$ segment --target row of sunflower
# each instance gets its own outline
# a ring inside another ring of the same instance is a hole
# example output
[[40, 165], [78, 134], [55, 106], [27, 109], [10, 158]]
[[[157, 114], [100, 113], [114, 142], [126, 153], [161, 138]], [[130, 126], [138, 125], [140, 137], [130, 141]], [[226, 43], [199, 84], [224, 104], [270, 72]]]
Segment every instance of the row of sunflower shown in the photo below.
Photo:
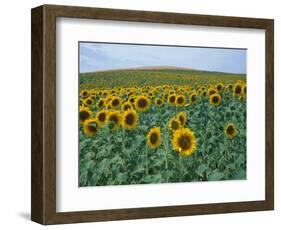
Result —
[[80, 83], [81, 87], [87, 89], [108, 87], [111, 88], [115, 87], [116, 85], [128, 88], [130, 87], [148, 85], [156, 87], [160, 85], [183, 85], [187, 83], [192, 85], [195, 84], [202, 85], [211, 83], [212, 84], [216, 84], [217, 82], [221, 82], [225, 84], [234, 84], [237, 79], [244, 79], [245, 75], [221, 74], [211, 74], [206, 72], [190, 71], [169, 71], [164, 70], [156, 72], [150, 71], [114, 71], [98, 72], [90, 74], [81, 74]]
[[148, 110], [152, 103], [157, 106], [162, 106], [166, 102], [170, 105], [174, 105], [178, 107], [182, 107], [188, 104], [192, 105], [198, 102], [198, 97], [210, 97], [210, 103], [214, 105], [219, 105], [221, 98], [220, 94], [231, 92], [233, 96], [237, 97], [242, 101], [246, 99], [246, 84], [239, 80], [234, 86], [231, 84], [225, 86], [221, 83], [214, 85], [209, 84], [201, 86], [196, 85], [192, 88], [188, 85], [182, 87], [176, 86], [171, 86], [153, 87], [149, 86], [141, 88], [138, 87], [130, 88], [102, 89], [82, 90], [80, 94], [80, 106], [88, 107], [92, 109], [99, 110], [104, 108], [109, 109], [116, 110], [122, 107], [123, 112], [124, 110], [131, 109], [134, 105], [136, 110], [142, 112]]

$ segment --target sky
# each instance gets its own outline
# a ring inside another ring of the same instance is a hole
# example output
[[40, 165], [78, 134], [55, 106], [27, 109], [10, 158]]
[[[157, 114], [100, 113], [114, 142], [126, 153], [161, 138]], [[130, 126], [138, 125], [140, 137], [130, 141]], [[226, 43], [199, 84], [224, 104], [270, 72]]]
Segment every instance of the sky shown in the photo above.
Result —
[[205, 48], [200, 47], [185, 47], [165, 46], [125, 44], [101, 43], [93, 43], [79, 42], [80, 58], [80, 73], [87, 72], [92, 72], [105, 70], [151, 66], [170, 66], [192, 68], [192, 69], [223, 72], [234, 73], [246, 73], [246, 50], [244, 49]]

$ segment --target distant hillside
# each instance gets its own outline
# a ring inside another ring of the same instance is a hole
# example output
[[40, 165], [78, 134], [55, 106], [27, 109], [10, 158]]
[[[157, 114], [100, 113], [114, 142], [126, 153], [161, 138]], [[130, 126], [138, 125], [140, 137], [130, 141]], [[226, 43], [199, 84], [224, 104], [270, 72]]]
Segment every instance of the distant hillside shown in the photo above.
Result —
[[147, 84], [151, 85], [178, 84], [192, 84], [198, 81], [202, 82], [206, 82], [219, 81], [228, 83], [233, 83], [239, 80], [245, 81], [247, 75], [243, 74], [237, 74], [218, 72], [207, 71], [185, 68], [169, 66], [153, 66], [151, 67], [144, 67], [125, 69], [118, 69], [85, 73], [80, 73], [80, 84], [91, 85], [97, 87], [103, 87], [107, 86], [110, 87], [123, 86], [121, 87], [130, 86], [142, 86]]
[[103, 70], [91, 72], [87, 72], [90, 73], [94, 73], [105, 72], [122, 71], [129, 71], [146, 70], [195, 70], [195, 69], [183, 67], [171, 66], [143, 66], [145, 67], [140, 67], [124, 68], [113, 69], [107, 70]]
[[[85, 72], [80, 74], [90, 74], [106, 72], [125, 71], [144, 71], [148, 70], [153, 71], [163, 70], [167, 71], [171, 70], [186, 71], [208, 72], [219, 73], [225, 73], [225, 72], [212, 71], [202, 70], [191, 68], [186, 67], [168, 66], [145, 66], [143, 67], [122, 68], [106, 70], [103, 70], [91, 72]], [[226, 73], [228, 74], [233, 74], [231, 73]]]

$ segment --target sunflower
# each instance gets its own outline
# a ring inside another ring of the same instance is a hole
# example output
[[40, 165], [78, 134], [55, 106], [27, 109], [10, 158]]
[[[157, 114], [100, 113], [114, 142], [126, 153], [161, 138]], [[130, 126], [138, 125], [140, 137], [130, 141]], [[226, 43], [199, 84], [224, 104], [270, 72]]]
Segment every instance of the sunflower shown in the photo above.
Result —
[[88, 97], [89, 95], [89, 91], [87, 90], [82, 90], [81, 93], [81, 95], [84, 99]]
[[177, 116], [177, 117], [183, 127], [185, 125], [187, 121], [187, 117], [185, 112], [179, 112]]
[[220, 92], [223, 90], [223, 86], [224, 87], [222, 83], [218, 83], [216, 86], [217, 91]]
[[96, 100], [96, 96], [95, 95], [91, 95], [90, 97], [94, 102]]
[[240, 96], [242, 93], [242, 85], [241, 84], [237, 82], [234, 87], [233, 91], [233, 95], [236, 96]]
[[111, 129], [111, 130], [115, 130], [119, 128], [122, 122], [122, 116], [119, 111], [112, 111], [114, 112], [110, 112], [107, 117], [107, 123], [109, 123], [109, 125]]
[[129, 99], [129, 102], [132, 104], [136, 103], [135, 102], [135, 97], [131, 96]]
[[160, 145], [161, 139], [161, 132], [159, 127], [153, 127], [155, 128], [151, 128], [147, 136], [147, 142], [150, 148], [154, 149], [158, 147]]
[[229, 90], [232, 90], [233, 86], [232, 84], [229, 84], [228, 87]]
[[125, 111], [132, 109], [132, 104], [129, 102], [125, 102], [122, 106], [122, 110]]
[[148, 95], [149, 98], [153, 98], [154, 97], [154, 93], [153, 92], [149, 92]]
[[120, 107], [122, 99], [121, 101], [121, 98], [115, 96], [115, 97], [112, 98], [111, 103], [111, 108], [116, 109], [118, 109]]
[[83, 129], [86, 136], [91, 137], [97, 134], [98, 128], [98, 122], [96, 118], [90, 118], [85, 121], [83, 125]]
[[213, 94], [217, 93], [217, 90], [213, 88], [209, 88], [208, 91], [208, 95], [211, 96]]
[[130, 110], [126, 110], [123, 116], [123, 119], [122, 124], [125, 129], [135, 129], [137, 127], [138, 123], [138, 114], [135, 110], [131, 109]]
[[181, 122], [178, 118], [174, 117], [171, 119], [170, 120], [170, 121], [168, 125], [169, 129], [174, 132], [175, 131], [181, 128], [182, 127]]
[[93, 113], [89, 108], [82, 106], [81, 108], [80, 106], [79, 115], [79, 119], [81, 124], [82, 124], [88, 119], [92, 117]]
[[105, 105], [105, 100], [104, 99], [100, 99], [97, 103], [97, 108], [100, 109], [104, 107]]
[[212, 94], [210, 97], [210, 104], [214, 106], [217, 106], [221, 104], [221, 100], [222, 100], [220, 95], [218, 94]]
[[90, 97], [89, 97], [85, 99], [84, 104], [88, 107], [92, 107], [94, 103], [93, 99]]
[[155, 104], [158, 106], [162, 106], [163, 104], [163, 100], [161, 98], [157, 98], [155, 101]]
[[174, 132], [174, 134], [172, 140], [173, 149], [178, 152], [179, 152], [180, 156], [184, 157], [187, 156], [191, 155], [196, 149], [196, 139], [194, 134], [190, 129], [186, 128], [181, 128]]
[[151, 101], [145, 96], [138, 96], [135, 101], [135, 106], [138, 111], [142, 112], [147, 111], [150, 107]]
[[175, 104], [176, 98], [176, 94], [173, 93], [169, 95], [168, 98], [168, 103], [172, 105]]
[[180, 95], [176, 97], [176, 106], [179, 106], [180, 107], [185, 105], [186, 103], [186, 97], [184, 95]]
[[197, 94], [196, 93], [192, 93], [190, 96], [190, 104], [195, 104], [197, 100]]
[[107, 110], [101, 110], [97, 113], [96, 117], [98, 122], [99, 127], [105, 126], [103, 125], [105, 124], [107, 120], [108, 112]]
[[224, 132], [225, 134], [228, 138], [233, 139], [237, 134], [238, 133], [236, 128], [234, 124], [232, 123], [230, 123], [225, 127]]

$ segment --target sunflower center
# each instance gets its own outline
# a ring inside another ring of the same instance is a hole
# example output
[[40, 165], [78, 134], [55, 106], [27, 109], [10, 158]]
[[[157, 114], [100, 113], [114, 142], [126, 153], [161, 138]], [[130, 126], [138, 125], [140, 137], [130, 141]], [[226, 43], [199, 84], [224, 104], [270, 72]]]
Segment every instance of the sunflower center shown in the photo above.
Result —
[[179, 127], [179, 126], [178, 122], [174, 121], [173, 120], [171, 126], [173, 130], [177, 130]]
[[241, 92], [241, 86], [237, 85], [239, 86], [236, 86], [235, 91], [236, 94], [240, 94]]
[[116, 125], [118, 122], [118, 117], [114, 115], [112, 115], [109, 120], [112, 122], [114, 122]]
[[88, 105], [92, 104], [92, 101], [91, 100], [87, 100], [86, 102]]
[[234, 132], [235, 131], [233, 126], [231, 125], [229, 127], [228, 125], [226, 132], [228, 133], [226, 134], [232, 135]]
[[98, 119], [103, 122], [104, 122], [106, 117], [105, 113], [101, 113], [98, 115]]
[[218, 103], [219, 101], [219, 97], [217, 96], [216, 96], [212, 97], [213, 104], [214, 103]]
[[219, 91], [221, 90], [222, 86], [220, 85], [218, 85], [217, 88]]
[[142, 98], [138, 100], [138, 106], [141, 108], [145, 108], [147, 105], [147, 101], [143, 98]]
[[86, 111], [81, 111], [79, 114], [80, 120], [84, 121], [85, 120], [89, 118], [90, 114]]
[[161, 104], [161, 100], [159, 98], [157, 101], [158, 106], [159, 105]]
[[124, 110], [126, 110], [130, 109], [130, 105], [126, 104], [125, 106], [124, 104]]
[[113, 99], [112, 104], [114, 106], [118, 106], [119, 104], [119, 100], [117, 99]]
[[152, 133], [150, 136], [150, 143], [152, 144], [156, 144], [158, 139], [158, 135], [156, 133]]
[[192, 95], [191, 100], [193, 103], [196, 99], [196, 96], [194, 95]]
[[182, 150], [186, 150], [190, 148], [191, 144], [190, 138], [187, 136], [181, 136], [178, 140], [178, 144]]
[[87, 127], [90, 132], [93, 133], [97, 132], [97, 123], [95, 122], [91, 123], [89, 123], [88, 127]]
[[181, 104], [183, 103], [183, 98], [181, 97], [180, 96], [177, 100], [178, 103]]
[[215, 93], [215, 91], [213, 89], [209, 91], [210, 96], [211, 95]]
[[98, 103], [99, 107], [103, 106], [104, 102], [102, 101], [103, 100], [99, 101], [99, 105]]
[[135, 99], [134, 98], [130, 98], [130, 102], [133, 103], [134, 103]]
[[169, 100], [171, 102], [169, 103], [174, 103], [175, 101], [175, 96], [171, 96]]
[[126, 124], [131, 125], [133, 124], [135, 120], [134, 115], [130, 113], [131, 114], [127, 114], [125, 118], [125, 120]]

